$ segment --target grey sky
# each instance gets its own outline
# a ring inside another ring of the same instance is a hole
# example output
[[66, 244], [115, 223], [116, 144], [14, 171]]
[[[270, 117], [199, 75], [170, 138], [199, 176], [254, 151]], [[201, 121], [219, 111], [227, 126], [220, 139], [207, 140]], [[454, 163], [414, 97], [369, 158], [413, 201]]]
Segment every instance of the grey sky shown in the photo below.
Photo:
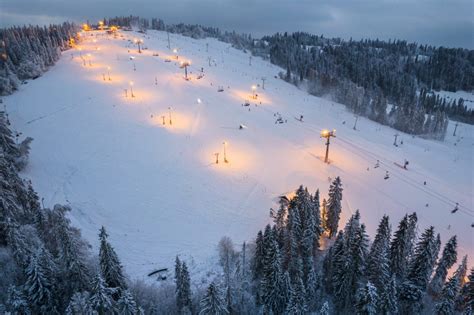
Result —
[[29, 23], [40, 24], [69, 20], [81, 22], [87, 19], [95, 21], [105, 17], [131, 14], [146, 17], [160, 17], [167, 23], [196, 23], [249, 33], [258, 36], [285, 31], [305, 31], [330, 37], [355, 38], [404, 39], [421, 43], [474, 49], [474, 0], [468, 0], [331, 0], [174, 0], [83, 0], [79, 1], [67, 0], [0, 0], [0, 26]]

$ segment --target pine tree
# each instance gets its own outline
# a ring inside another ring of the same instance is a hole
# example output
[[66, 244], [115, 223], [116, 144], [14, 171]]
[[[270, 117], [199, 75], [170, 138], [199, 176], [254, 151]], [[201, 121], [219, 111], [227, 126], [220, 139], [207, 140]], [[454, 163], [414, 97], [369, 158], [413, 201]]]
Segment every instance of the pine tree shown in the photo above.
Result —
[[123, 290], [119, 299], [117, 303], [117, 308], [118, 314], [123, 315], [135, 315], [137, 310], [137, 306], [135, 301], [132, 295], [129, 291], [130, 290]]
[[53, 293], [54, 287], [53, 285], [54, 281], [52, 273], [53, 263], [45, 249], [41, 248], [31, 259], [25, 271], [26, 279], [25, 287], [28, 297], [32, 309], [39, 313], [44, 313], [51, 312], [54, 307], [54, 300]]
[[199, 314], [206, 315], [224, 315], [229, 313], [226, 308], [226, 304], [219, 289], [213, 281], [209, 286], [204, 297], [203, 298], [200, 303], [201, 309]]
[[335, 303], [337, 308], [342, 311], [344, 309], [355, 303], [354, 299], [358, 288], [359, 282], [362, 276], [366, 261], [368, 246], [368, 238], [365, 231], [365, 225], [359, 223], [360, 213], [357, 211], [350, 219], [345, 228], [343, 241], [342, 252], [333, 258], [333, 280]]
[[332, 183], [329, 190], [329, 198], [327, 202], [327, 218], [326, 223], [329, 233], [329, 237], [331, 238], [337, 234], [339, 221], [340, 215], [342, 208], [341, 204], [342, 198], [342, 190], [343, 192], [341, 181], [338, 176]]
[[454, 276], [453, 275], [443, 287], [440, 298], [439, 302], [435, 305], [436, 313], [440, 315], [450, 315], [455, 314], [455, 307], [456, 297], [459, 291], [459, 281], [458, 277]]
[[60, 241], [60, 245], [59, 260], [63, 269], [63, 277], [69, 280], [64, 287], [63, 294], [66, 294], [68, 298], [75, 292], [79, 292], [87, 290], [91, 280], [89, 272], [84, 261], [85, 254], [79, 244], [79, 240], [72, 233], [69, 226], [69, 223], [63, 214], [61, 222], [59, 221], [57, 229], [57, 235]]
[[290, 297], [286, 309], [286, 314], [302, 315], [307, 313], [306, 294], [302, 279], [300, 275], [295, 275], [295, 279], [292, 283], [290, 291]]
[[328, 302], [326, 301], [325, 301], [318, 314], [319, 315], [330, 315], [330, 311]]
[[305, 290], [306, 292], [306, 299], [309, 311], [313, 311], [316, 310], [316, 306], [318, 301], [319, 301], [319, 293], [318, 291], [320, 287], [320, 278], [316, 272], [313, 266], [312, 265], [308, 274], [308, 278]]
[[464, 285], [462, 294], [462, 298], [464, 302], [464, 309], [466, 314], [468, 314], [468, 310], [473, 311], [474, 311], [474, 268], [471, 268], [471, 271], [468, 277], [469, 281]]
[[435, 237], [433, 227], [429, 227], [422, 234], [415, 248], [414, 254], [410, 262], [409, 268], [406, 280], [403, 282], [399, 290], [399, 297], [401, 304], [401, 312], [410, 313], [416, 313], [421, 311], [423, 306], [422, 301], [423, 294], [426, 290], [427, 284], [439, 251], [439, 236]]
[[415, 248], [414, 255], [409, 268], [408, 279], [414, 284], [420, 287], [423, 291], [426, 290], [426, 287], [439, 251], [439, 246], [437, 243], [437, 238], [434, 234], [434, 227], [430, 227], [424, 231], [419, 240]]
[[390, 249], [390, 264], [392, 273], [395, 275], [400, 282], [405, 278], [407, 270], [408, 261], [412, 254], [414, 240], [416, 231], [417, 219], [416, 213], [410, 215], [405, 215], [403, 219], [400, 222], [397, 230], [394, 234]]
[[396, 280], [394, 276], [393, 275], [383, 289], [383, 293], [379, 295], [379, 301], [378, 308], [381, 314], [397, 314], [398, 312], [397, 288]]
[[191, 303], [191, 294], [190, 281], [190, 277], [187, 266], [185, 262], [182, 262], [182, 265], [180, 275], [181, 280], [179, 281], [181, 282], [180, 289], [178, 292], [177, 298], [178, 302], [178, 307], [180, 311], [191, 311], [192, 304]]
[[32, 314], [32, 313], [29, 307], [27, 298], [21, 289], [11, 286], [8, 291], [8, 298], [7, 303], [6, 303], [9, 311], [13, 314], [21, 314], [28, 315]]
[[89, 302], [91, 306], [99, 315], [112, 314], [114, 310], [114, 301], [112, 296], [116, 293], [117, 289], [108, 287], [106, 283], [99, 272], [94, 278], [92, 284], [92, 288], [90, 297]]
[[263, 264], [264, 247], [263, 240], [263, 234], [261, 230], [257, 233], [257, 237], [255, 243], [255, 252], [252, 261], [251, 265], [252, 267], [252, 276], [253, 280], [256, 280], [260, 278], [262, 274]]
[[378, 227], [376, 235], [368, 256], [366, 271], [367, 276], [370, 282], [376, 287], [379, 297], [385, 296], [384, 291], [391, 279], [391, 275], [389, 263], [390, 229], [389, 220], [388, 216], [383, 216]]
[[456, 276], [459, 278], [459, 282], [461, 286], [460, 294], [458, 296], [456, 302], [456, 309], [460, 311], [464, 311], [465, 314], [467, 314], [474, 309], [474, 268], [472, 268], [470, 273], [468, 276], [468, 280], [466, 283], [465, 278], [467, 271], [467, 256], [465, 256], [461, 264], [456, 272]]
[[286, 302], [285, 290], [285, 285], [281, 263], [281, 259], [277, 242], [276, 242], [274, 234], [268, 224], [265, 230], [263, 243], [265, 244], [264, 250], [263, 269], [263, 273], [260, 290], [261, 294], [262, 303], [265, 309], [274, 313], [280, 313], [284, 310], [284, 306]]
[[323, 261], [323, 272], [324, 282], [325, 288], [328, 293], [333, 293], [333, 287], [334, 283], [333, 280], [334, 274], [334, 270], [338, 268], [344, 254], [344, 236], [342, 231], [339, 232], [333, 245], [329, 249]]
[[66, 315], [73, 315], [92, 314], [93, 310], [89, 302], [90, 296], [89, 292], [84, 292], [76, 293], [72, 296], [66, 311]]
[[[104, 227], [102, 226], [99, 236], [100, 240], [100, 250], [99, 255], [101, 272], [103, 276], [105, 282], [107, 286], [111, 288], [126, 289], [127, 287], [125, 278], [123, 274], [122, 267], [118, 257], [115, 251], [108, 241], [108, 235]], [[115, 298], [118, 296], [114, 296]]]
[[436, 296], [440, 294], [447, 275], [448, 271], [453, 265], [457, 259], [457, 240], [455, 235], [450, 239], [449, 239], [445, 246], [441, 257], [439, 261], [434, 275], [430, 283], [429, 288], [430, 293]]
[[374, 315], [378, 314], [377, 310], [378, 300], [378, 296], [376, 287], [372, 285], [370, 281], [368, 281], [365, 286], [361, 287], [357, 292], [357, 305], [356, 303], [357, 314], [366, 315]]

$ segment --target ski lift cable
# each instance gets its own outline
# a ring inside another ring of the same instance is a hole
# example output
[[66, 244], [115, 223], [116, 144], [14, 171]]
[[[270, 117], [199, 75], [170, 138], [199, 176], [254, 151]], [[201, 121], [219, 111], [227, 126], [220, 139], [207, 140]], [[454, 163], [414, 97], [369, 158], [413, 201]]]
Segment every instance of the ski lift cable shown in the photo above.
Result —
[[[408, 184], [426, 193], [448, 205], [451, 206], [455, 205], [457, 202], [437, 192], [432, 191], [427, 189], [423, 189], [420, 185], [410, 178], [399, 174], [398, 169], [394, 168], [391, 163], [386, 163], [382, 160], [388, 160], [372, 152], [362, 148], [349, 141], [345, 140], [344, 137], [338, 136], [338, 140], [339, 140], [348, 145], [353, 147], [357, 150], [361, 151], [365, 151], [367, 155], [373, 155], [368, 157], [367, 156], [363, 156], [363, 152], [359, 153], [351, 150], [365, 160], [370, 162], [374, 159], [378, 159], [383, 165], [391, 170], [395, 176], [402, 180]], [[459, 210], [469, 216], [473, 216], [473, 211], [467, 207], [463, 205], [458, 203], [459, 208], [463, 208]], [[316, 133], [320, 133], [319, 132], [310, 128], [306, 127], [306, 128]], [[313, 124], [309, 124], [317, 128], [321, 127]], [[407, 179], [402, 178], [406, 177]]]
[[[346, 140], [342, 138], [338, 140], [340, 140], [351, 146], [352, 146], [359, 150], [368, 152], [366, 154], [372, 154], [379, 159], [379, 162], [391, 170], [392, 170], [395, 176], [403, 180], [408, 183], [412, 186], [417, 188], [430, 195], [444, 202], [449, 205], [455, 205], [457, 202], [435, 191], [430, 188], [421, 186], [410, 177], [401, 175], [395, 167], [390, 163], [386, 163], [384, 158], [373, 153], [365, 149], [361, 148]], [[474, 214], [474, 211], [463, 205], [459, 204], [459, 207], [464, 209], [466, 211]]]
[[[380, 164], [384, 165], [384, 166], [392, 171], [392, 175], [403, 181], [413, 187], [429, 195], [450, 206], [456, 205], [456, 202], [449, 199], [441, 194], [431, 190], [425, 189], [417, 183], [414, 183], [413, 180], [401, 175], [396, 168], [394, 168], [389, 162], [388, 164], [383, 161], [379, 160]], [[470, 216], [474, 217], [472, 211], [468, 208], [458, 203], [458, 207], [465, 209], [460, 209], [460, 211]], [[361, 154], [351, 150], [351, 151], [360, 156], [364, 158]], [[351, 144], [348, 141], [347, 144]]]
[[[405, 181], [415, 188], [419, 189], [428, 194], [434, 197], [448, 205], [452, 206], [456, 204], [457, 202], [437, 192], [433, 191], [429, 188], [424, 189], [416, 182], [411, 178], [406, 176], [400, 175], [399, 170], [394, 167], [391, 163], [386, 163], [382, 161], [384, 160], [388, 161], [387, 159], [377, 154], [360, 147], [356, 145], [350, 141], [345, 140], [344, 137], [338, 136], [338, 140], [339, 140], [348, 145], [351, 146], [360, 151], [365, 151], [369, 157], [365, 157], [359, 154], [358, 155], [369, 162], [373, 159], [378, 159], [380, 163], [384, 165], [400, 178], [405, 177], [409, 182]], [[468, 215], [474, 214], [474, 211], [463, 205], [458, 203], [459, 207], [465, 210], [461, 212], [467, 212]], [[314, 130], [312, 131], [318, 134], [318, 131]], [[444, 198], [446, 200], [441, 200]]]

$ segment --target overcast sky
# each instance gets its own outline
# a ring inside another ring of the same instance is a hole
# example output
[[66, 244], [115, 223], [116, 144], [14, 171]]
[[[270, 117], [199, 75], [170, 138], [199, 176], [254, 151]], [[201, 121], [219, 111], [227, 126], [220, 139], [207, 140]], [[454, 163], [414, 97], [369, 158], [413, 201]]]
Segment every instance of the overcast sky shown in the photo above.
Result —
[[166, 23], [196, 23], [249, 33], [258, 36], [286, 31], [305, 31], [316, 34], [323, 34], [328, 37], [355, 38], [404, 39], [420, 43], [456, 47], [474, 48], [474, 0], [301, 0], [79, 0], [0, 0], [0, 26], [16, 24], [45, 24], [67, 20], [81, 22], [88, 19], [94, 21], [111, 16], [132, 14], [150, 18], [157, 17], [164, 19]]

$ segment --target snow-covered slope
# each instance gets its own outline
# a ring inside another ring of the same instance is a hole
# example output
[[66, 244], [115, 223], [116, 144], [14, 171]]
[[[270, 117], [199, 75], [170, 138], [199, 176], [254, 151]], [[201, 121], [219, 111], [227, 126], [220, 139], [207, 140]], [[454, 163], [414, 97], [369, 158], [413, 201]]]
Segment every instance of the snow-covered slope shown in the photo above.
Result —
[[[454, 138], [451, 123], [446, 142], [429, 141], [403, 134], [397, 138], [404, 143], [396, 148], [393, 144], [395, 131], [362, 118], [358, 121], [357, 130], [353, 130], [354, 116], [341, 105], [312, 96], [275, 77], [281, 69], [255, 57], [249, 66], [249, 55], [214, 39], [198, 40], [171, 34], [171, 46], [178, 49], [179, 60], [191, 60], [190, 81], [185, 80], [172, 51], [168, 50], [166, 33], [151, 31], [146, 35], [128, 32], [117, 38], [103, 34], [88, 33], [78, 48], [66, 52], [56, 66], [39, 79], [30, 82], [13, 95], [4, 99], [14, 129], [34, 138], [29, 166], [24, 172], [44, 199], [45, 206], [66, 202], [72, 206], [71, 220], [96, 247], [99, 226], [105, 225], [128, 273], [140, 279], [155, 267], [171, 267], [176, 254], [190, 255], [203, 264], [214, 254], [217, 242], [225, 234], [238, 243], [251, 239], [269, 220], [269, 208], [275, 206], [276, 197], [294, 190], [302, 183], [314, 192], [318, 187], [325, 198], [331, 179], [340, 176], [344, 185], [342, 227], [353, 211], [359, 209], [372, 237], [382, 214], [389, 213], [393, 230], [405, 212], [418, 212], [421, 229], [433, 224], [441, 234], [443, 243], [453, 234], [458, 234], [461, 254], [473, 253], [473, 150], [474, 138], [472, 126], [460, 124]], [[337, 137], [331, 140], [330, 165], [323, 163], [325, 145], [319, 134], [322, 128], [337, 129]], [[140, 54], [127, 39], [142, 38], [147, 49]], [[258, 100], [251, 99], [252, 84], [261, 84], [261, 77], [266, 77], [265, 88], [257, 86]], [[227, 163], [223, 162], [223, 141], [227, 142]], [[406, 159], [410, 163], [407, 170], [397, 167]], [[196, 78], [202, 67], [205, 75], [201, 80]], [[129, 81], [133, 81], [134, 99], [130, 93]], [[451, 215], [457, 201], [461, 210]], [[217, 151], [220, 155], [220, 164], [214, 164]], [[252, 106], [241, 106], [247, 98]], [[280, 114], [284, 123], [275, 123]], [[217, 92], [218, 86], [224, 86], [224, 92]], [[172, 107], [170, 125], [168, 107]], [[391, 178], [383, 180], [387, 170]], [[303, 122], [296, 120], [300, 115], [304, 116]], [[381, 167], [374, 168], [378, 159]], [[111, 68], [109, 82], [107, 68]]]

